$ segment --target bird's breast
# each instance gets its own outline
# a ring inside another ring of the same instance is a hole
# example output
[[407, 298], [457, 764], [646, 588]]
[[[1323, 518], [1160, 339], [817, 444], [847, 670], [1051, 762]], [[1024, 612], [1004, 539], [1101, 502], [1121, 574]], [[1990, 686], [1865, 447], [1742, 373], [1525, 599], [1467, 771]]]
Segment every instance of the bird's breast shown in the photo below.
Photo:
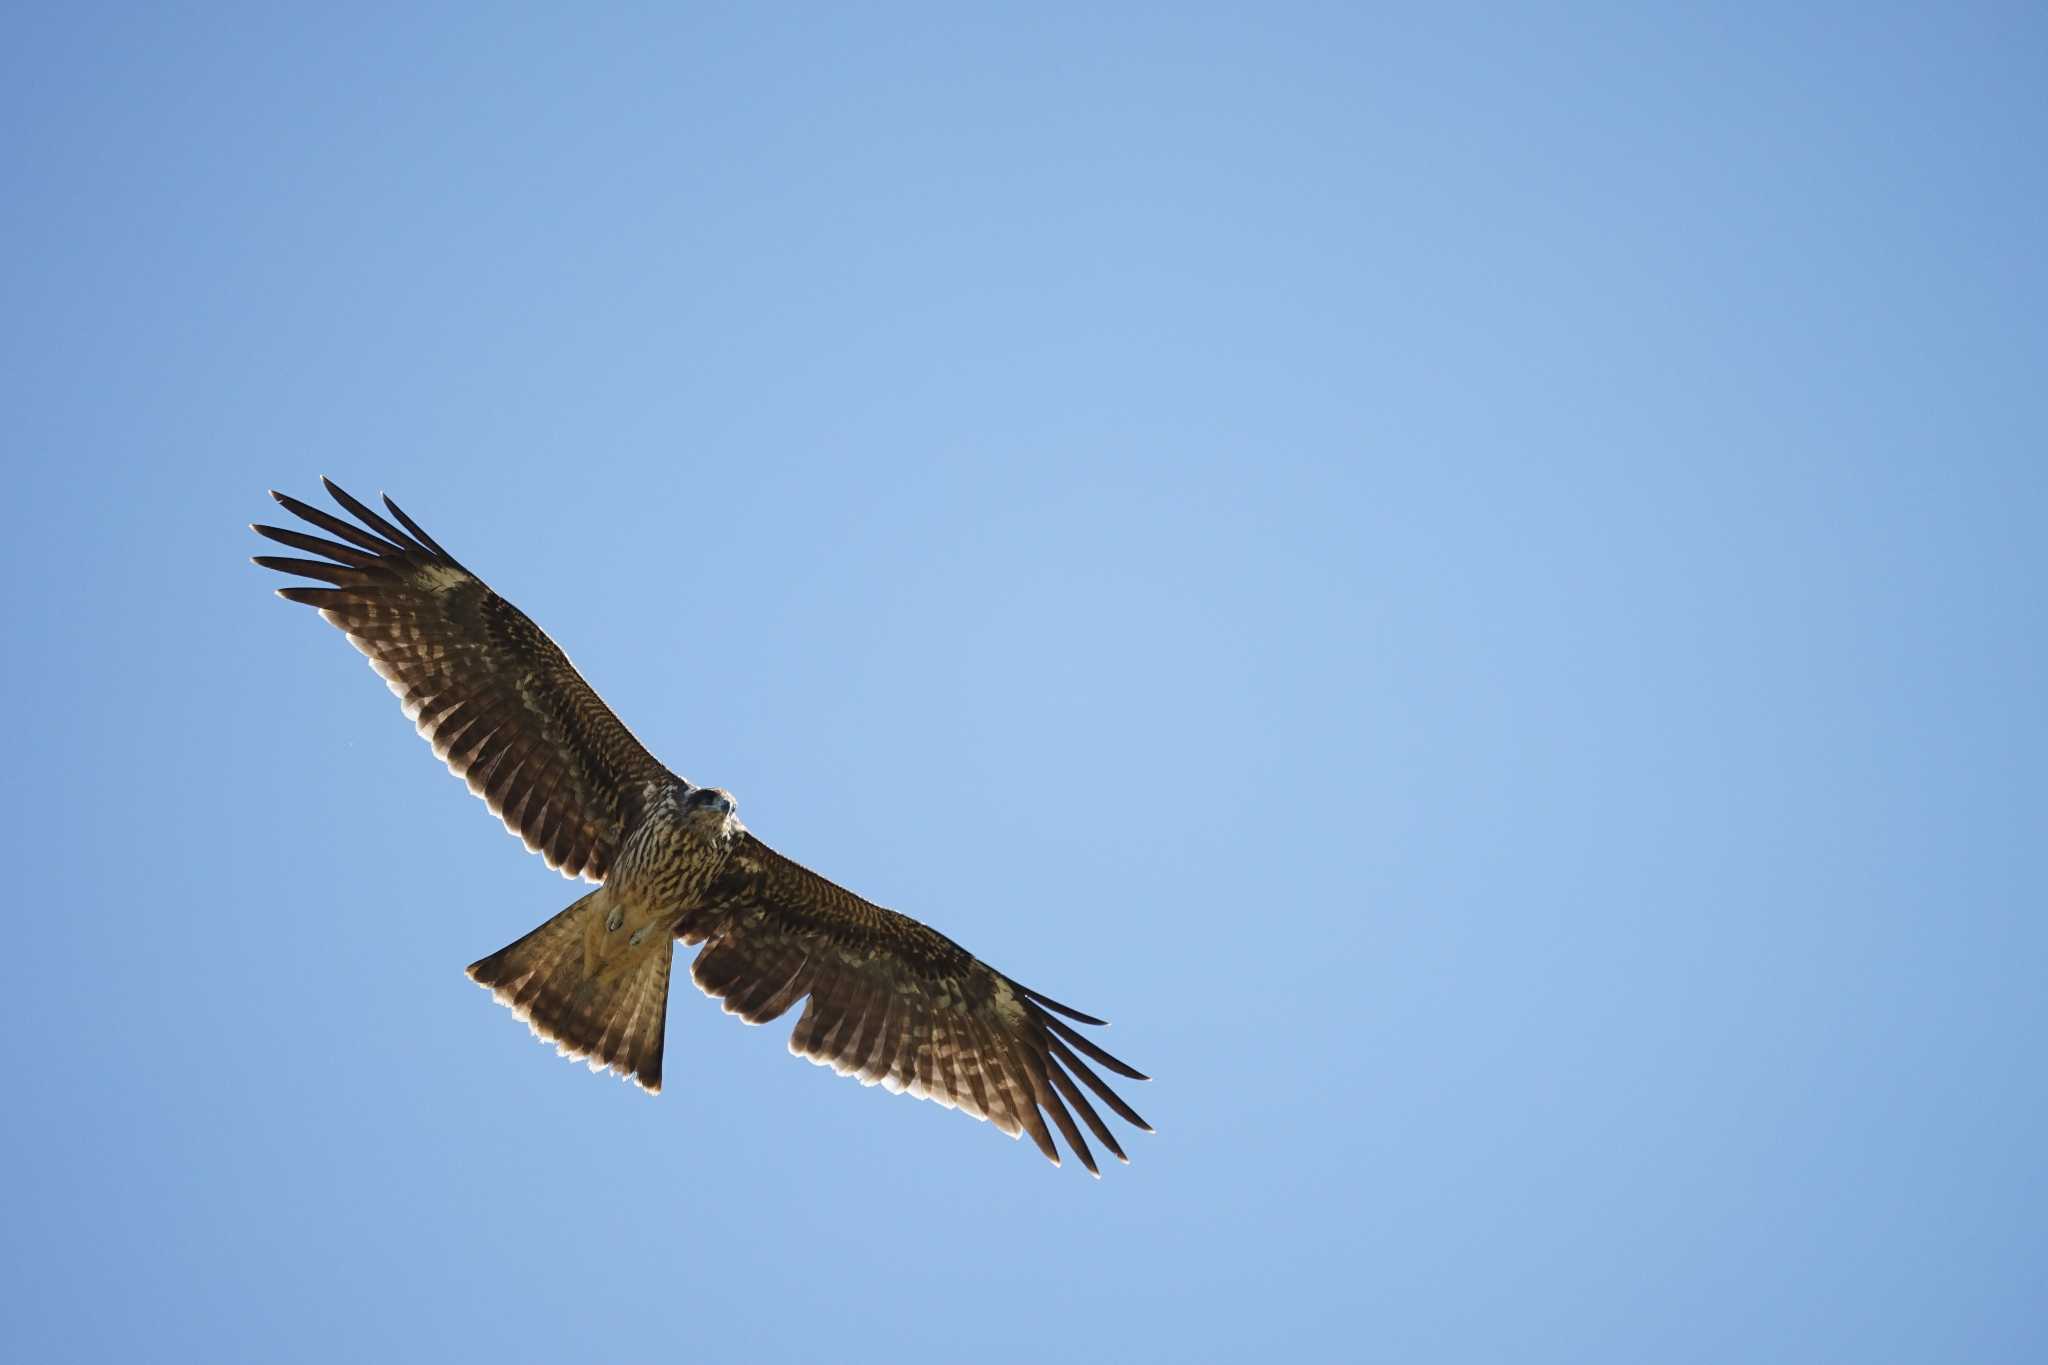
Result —
[[606, 884], [617, 893], [651, 907], [689, 909], [702, 902], [703, 893], [721, 872], [733, 841], [727, 834], [703, 828], [703, 823], [680, 818], [670, 807], [658, 807], [626, 837]]

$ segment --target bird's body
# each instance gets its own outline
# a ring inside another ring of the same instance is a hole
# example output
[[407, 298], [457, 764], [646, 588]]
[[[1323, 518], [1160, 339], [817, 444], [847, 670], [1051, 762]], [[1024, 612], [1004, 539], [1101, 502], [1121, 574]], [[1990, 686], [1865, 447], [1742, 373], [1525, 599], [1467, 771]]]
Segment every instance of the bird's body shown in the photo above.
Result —
[[667, 994], [675, 941], [703, 945], [691, 968], [696, 985], [749, 1023], [763, 1023], [806, 1001], [789, 1047], [819, 1064], [987, 1118], [1013, 1137], [1027, 1132], [1050, 1160], [1059, 1162], [1042, 1110], [1092, 1172], [1096, 1165], [1068, 1106], [1119, 1159], [1124, 1153], [1075, 1080], [1128, 1122], [1150, 1129], [1081, 1058], [1143, 1080], [1060, 1018], [1101, 1023], [1014, 983], [929, 926], [866, 901], [772, 851], [740, 823], [732, 794], [676, 776], [645, 750], [541, 631], [385, 500], [400, 529], [329, 482], [328, 488], [357, 524], [277, 493], [279, 504], [339, 541], [261, 525], [260, 535], [325, 558], [258, 557], [257, 563], [328, 585], [280, 589], [281, 596], [315, 606], [364, 652], [446, 764], [551, 866], [601, 885], [518, 941], [470, 966], [470, 975], [562, 1050], [656, 1090], [661, 1086]]
[[593, 954], [602, 957], [614, 937], [621, 934], [634, 946], [653, 936], [671, 937], [685, 917], [706, 907], [710, 889], [724, 871], [739, 835], [745, 832], [736, 815], [737, 803], [722, 789], [695, 788], [677, 782], [649, 799], [637, 824], [629, 830], [603, 889], [602, 935], [594, 941]]

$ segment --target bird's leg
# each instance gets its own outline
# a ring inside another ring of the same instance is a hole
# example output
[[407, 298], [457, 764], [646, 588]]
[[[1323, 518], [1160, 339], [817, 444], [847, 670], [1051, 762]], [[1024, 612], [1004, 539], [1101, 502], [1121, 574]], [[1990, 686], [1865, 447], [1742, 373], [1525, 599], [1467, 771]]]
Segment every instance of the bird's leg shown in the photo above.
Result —
[[673, 933], [681, 917], [679, 913], [657, 914], [632, 934], [628, 940], [629, 945], [637, 947], [652, 937], [669, 935]]

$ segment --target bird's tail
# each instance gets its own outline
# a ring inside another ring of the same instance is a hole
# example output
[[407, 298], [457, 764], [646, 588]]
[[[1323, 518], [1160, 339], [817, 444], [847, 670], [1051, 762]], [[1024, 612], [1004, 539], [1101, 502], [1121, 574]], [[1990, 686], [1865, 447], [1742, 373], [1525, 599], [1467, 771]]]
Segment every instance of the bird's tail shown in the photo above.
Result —
[[562, 1055], [588, 1059], [592, 1070], [612, 1069], [653, 1093], [660, 1090], [667, 1000], [673, 949], [671, 933], [629, 934], [623, 930], [607, 933], [604, 921], [609, 912], [604, 888], [597, 889], [512, 944], [471, 965], [466, 973], [529, 1024], [536, 1037], [556, 1043]]

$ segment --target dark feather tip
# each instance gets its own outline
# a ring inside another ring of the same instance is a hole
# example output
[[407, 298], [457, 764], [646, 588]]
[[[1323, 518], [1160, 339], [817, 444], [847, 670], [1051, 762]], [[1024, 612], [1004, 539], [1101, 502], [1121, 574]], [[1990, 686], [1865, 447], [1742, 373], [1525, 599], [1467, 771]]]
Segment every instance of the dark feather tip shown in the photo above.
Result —
[[1107, 1021], [1082, 1012], [1038, 992], [1022, 986], [1011, 980], [1012, 987], [1022, 992], [1026, 997], [1040, 1005], [1085, 1025], [1107, 1027]]

